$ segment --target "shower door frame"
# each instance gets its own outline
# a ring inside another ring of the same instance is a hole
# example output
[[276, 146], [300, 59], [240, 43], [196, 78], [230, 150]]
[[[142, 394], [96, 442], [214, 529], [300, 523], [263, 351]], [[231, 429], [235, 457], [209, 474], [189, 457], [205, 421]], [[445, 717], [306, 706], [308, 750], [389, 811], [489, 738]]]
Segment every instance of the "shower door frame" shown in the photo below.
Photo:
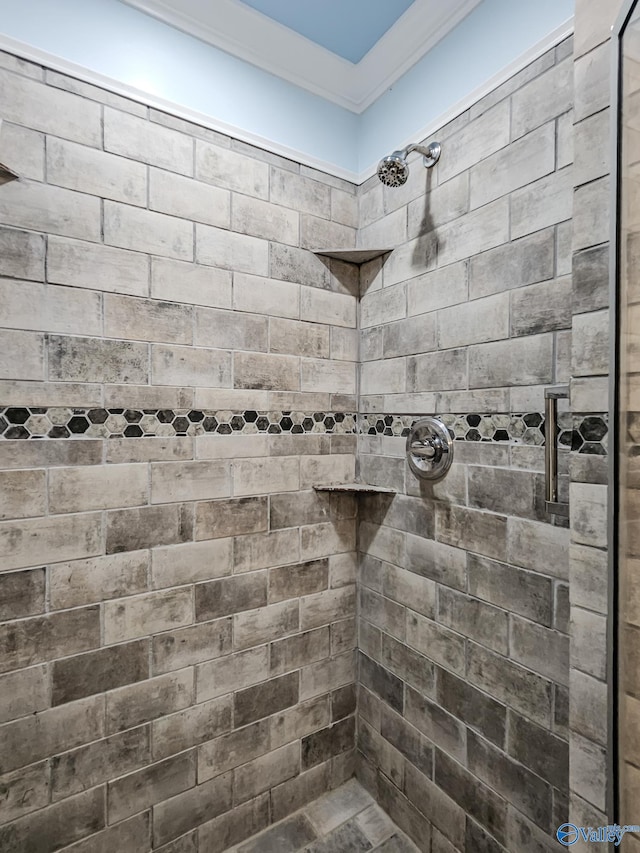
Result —
[[621, 241], [620, 213], [622, 189], [622, 153], [623, 59], [622, 40], [628, 23], [640, 0], [624, 0], [611, 33], [612, 54], [611, 58], [610, 187], [609, 297], [610, 325], [608, 468], [608, 626], [607, 633], [608, 699], [607, 810], [610, 823], [617, 821], [620, 807], [620, 754], [618, 717], [620, 709], [619, 692], [620, 688], [619, 665], [620, 657], [619, 620], [619, 554], [620, 488], [619, 432], [621, 424], [620, 409], [621, 328], [622, 292], [619, 282]]

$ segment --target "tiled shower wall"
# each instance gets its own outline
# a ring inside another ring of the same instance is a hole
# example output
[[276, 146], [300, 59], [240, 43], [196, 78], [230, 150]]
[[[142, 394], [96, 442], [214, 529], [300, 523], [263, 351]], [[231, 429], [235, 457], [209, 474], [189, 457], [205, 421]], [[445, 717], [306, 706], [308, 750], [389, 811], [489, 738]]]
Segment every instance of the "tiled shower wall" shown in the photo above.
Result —
[[221, 851], [353, 774], [356, 508], [353, 498], [314, 493], [312, 483], [354, 478], [355, 456], [357, 268], [319, 259], [307, 250], [310, 245], [354, 246], [357, 220], [355, 187], [34, 65], [4, 55], [0, 57], [0, 159], [23, 177], [0, 188], [0, 826], [2, 853], [65, 850], [83, 853]]
[[[359, 471], [367, 481], [397, 489], [397, 496], [379, 495], [361, 503], [360, 546], [358, 775], [422, 850], [434, 853], [556, 850], [555, 829], [568, 817], [569, 533], [565, 523], [552, 524], [544, 509], [544, 452], [541, 433], [545, 386], [569, 381], [571, 351], [573, 160], [573, 59], [571, 39], [551, 50], [432, 137], [442, 143], [442, 159], [431, 173], [415, 158], [407, 185], [394, 190], [369, 180], [360, 193], [361, 243], [392, 241], [397, 247], [384, 263], [370, 264], [363, 273], [361, 307], [361, 410], [366, 413], [368, 434], [360, 435]], [[414, 416], [437, 413], [456, 429], [454, 464], [446, 478], [436, 485], [422, 484], [405, 467], [403, 429]], [[605, 420], [601, 409], [583, 411], [581, 456], [604, 452]], [[562, 415], [568, 437], [572, 422]]]

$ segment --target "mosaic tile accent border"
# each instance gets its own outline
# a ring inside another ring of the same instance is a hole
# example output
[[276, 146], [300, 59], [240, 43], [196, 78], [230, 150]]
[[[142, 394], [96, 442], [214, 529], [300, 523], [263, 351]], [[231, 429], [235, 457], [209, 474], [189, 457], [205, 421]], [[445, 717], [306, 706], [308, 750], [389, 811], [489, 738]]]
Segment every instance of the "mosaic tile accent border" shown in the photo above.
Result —
[[[526, 445], [545, 446], [545, 421], [543, 413], [533, 412], [518, 414], [468, 414], [460, 415], [444, 414], [438, 415], [448, 428], [455, 441], [491, 442], [507, 442]], [[605, 412], [576, 416], [570, 413], [558, 414], [558, 441], [559, 447], [585, 454], [607, 455], [608, 416]], [[409, 415], [366, 414], [359, 416], [359, 433], [364, 434], [406, 437], [417, 416]]]
[[[140, 410], [115, 408], [23, 407], [0, 407], [0, 439], [87, 438], [99, 439], [162, 436], [191, 436], [207, 434], [229, 435], [234, 434], [362, 434], [406, 437], [417, 415], [364, 414], [344, 413], [245, 410], [236, 412], [187, 409]], [[544, 446], [544, 417], [542, 413], [439, 415], [456, 441], [489, 442], [506, 442], [538, 446]], [[606, 414], [598, 413], [578, 417], [565, 413], [558, 417], [560, 446], [582, 453], [606, 455], [607, 449], [608, 419]]]
[[343, 413], [276, 411], [215, 411], [187, 409], [138, 410], [134, 409], [7, 407], [0, 410], [0, 437], [5, 439], [70, 438], [129, 438], [159, 436], [191, 436], [207, 434], [229, 435], [234, 434], [354, 434], [356, 430], [356, 415], [351, 413]]

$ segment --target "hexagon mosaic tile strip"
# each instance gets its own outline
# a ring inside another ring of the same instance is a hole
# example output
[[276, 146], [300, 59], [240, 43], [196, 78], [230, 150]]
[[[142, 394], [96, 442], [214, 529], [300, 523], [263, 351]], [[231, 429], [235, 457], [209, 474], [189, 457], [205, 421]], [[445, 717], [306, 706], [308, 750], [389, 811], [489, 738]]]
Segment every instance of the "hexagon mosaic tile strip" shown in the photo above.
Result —
[[[0, 439], [109, 438], [163, 436], [192, 436], [204, 434], [359, 434], [394, 436], [406, 436], [418, 415], [369, 414], [279, 411], [210, 411], [190, 409], [164, 409], [156, 410], [49, 407], [11, 407], [0, 408]], [[439, 414], [456, 441], [491, 442], [505, 442], [543, 446], [545, 441], [543, 414], [534, 412], [519, 414]], [[583, 453], [602, 455], [607, 453], [608, 418], [605, 413], [576, 416], [564, 414], [559, 416], [558, 440], [561, 447]]]
[[267, 433], [272, 434], [300, 434], [309, 433], [352, 434], [356, 432], [356, 418], [354, 414], [317, 412], [309, 413], [286, 411], [210, 411], [181, 409], [139, 410], [135, 409], [71, 408], [35, 408], [8, 407], [0, 410], [0, 433], [4, 439], [55, 438], [96, 438], [160, 436], [190, 436], [215, 433], [222, 435]]
[[[442, 414], [437, 416], [444, 422], [455, 441], [489, 442], [505, 442], [541, 446], [545, 445], [545, 421], [543, 413], [532, 412], [520, 414]], [[603, 413], [575, 416], [570, 413], [558, 415], [558, 443], [560, 447], [582, 453], [598, 455], [607, 455], [608, 415]], [[412, 424], [417, 420], [416, 415], [396, 415], [369, 414], [359, 416], [359, 432], [363, 434], [407, 437]]]

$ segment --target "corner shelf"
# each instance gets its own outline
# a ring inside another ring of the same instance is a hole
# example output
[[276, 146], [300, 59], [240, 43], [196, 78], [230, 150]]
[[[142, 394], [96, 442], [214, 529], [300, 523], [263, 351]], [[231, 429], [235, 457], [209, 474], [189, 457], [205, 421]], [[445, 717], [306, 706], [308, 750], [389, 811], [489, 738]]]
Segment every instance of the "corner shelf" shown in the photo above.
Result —
[[345, 262], [357, 264], [359, 265], [370, 261], [389, 253], [394, 250], [392, 246], [385, 248], [359, 249], [358, 248], [350, 249], [316, 249], [312, 250], [314, 254], [335, 259]]
[[397, 490], [385, 487], [378, 486], [359, 483], [341, 483], [337, 484], [319, 484], [312, 486], [315, 491], [347, 492], [352, 493], [370, 493], [397, 494]]
[[0, 162], [0, 186], [11, 181], [19, 179], [18, 175], [6, 166]]

